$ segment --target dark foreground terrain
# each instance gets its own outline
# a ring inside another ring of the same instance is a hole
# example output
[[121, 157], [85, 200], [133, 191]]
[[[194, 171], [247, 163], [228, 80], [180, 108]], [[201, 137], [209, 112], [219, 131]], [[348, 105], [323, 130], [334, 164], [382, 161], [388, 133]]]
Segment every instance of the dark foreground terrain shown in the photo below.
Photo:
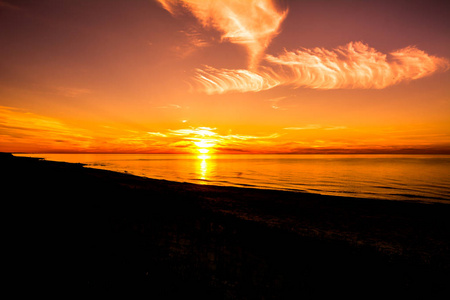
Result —
[[288, 192], [206, 186], [148, 179], [107, 171], [85, 168], [81, 165], [46, 161], [1, 154], [3, 237], [3, 268], [7, 278], [2, 284], [18, 294], [28, 292], [45, 295], [56, 294], [65, 297], [73, 294], [106, 296], [124, 292], [130, 298], [169, 299], [177, 298], [212, 299], [305, 299], [342, 296], [361, 299], [389, 298], [410, 299], [450, 299], [450, 205], [414, 203], [334, 197]]

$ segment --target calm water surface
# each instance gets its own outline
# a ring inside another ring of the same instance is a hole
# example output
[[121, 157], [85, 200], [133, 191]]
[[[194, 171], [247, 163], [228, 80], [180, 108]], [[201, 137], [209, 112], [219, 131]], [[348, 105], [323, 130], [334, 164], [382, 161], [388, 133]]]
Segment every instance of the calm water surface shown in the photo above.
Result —
[[450, 155], [208, 155], [201, 155], [115, 154], [27, 154], [22, 156], [42, 157], [48, 160], [83, 163], [90, 167], [129, 173], [152, 178], [183, 182], [228, 186], [250, 187], [307, 192], [331, 195], [398, 200], [409, 200], [450, 203]]

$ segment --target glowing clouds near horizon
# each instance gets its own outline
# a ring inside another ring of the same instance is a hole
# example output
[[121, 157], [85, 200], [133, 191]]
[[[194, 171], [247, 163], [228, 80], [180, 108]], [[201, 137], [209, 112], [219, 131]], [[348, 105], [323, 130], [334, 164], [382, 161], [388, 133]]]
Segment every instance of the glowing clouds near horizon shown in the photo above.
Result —
[[168, 136], [178, 137], [177, 143], [169, 145], [174, 147], [180, 145], [180, 139], [184, 142], [181, 145], [191, 152], [197, 152], [201, 154], [205, 154], [217, 152], [233, 152], [242, 147], [254, 147], [263, 144], [267, 144], [267, 141], [281, 137], [277, 133], [269, 135], [261, 136], [234, 134], [229, 134], [223, 135], [216, 132], [216, 128], [204, 127], [192, 127], [188, 129], [169, 130]]
[[305, 49], [294, 51], [286, 51], [281, 55], [277, 56], [267, 55], [265, 60], [271, 66], [264, 66], [261, 71], [218, 69], [210, 67], [198, 71], [195, 79], [200, 85], [200, 90], [209, 94], [222, 93], [231, 91], [246, 92], [251, 91], [255, 92], [269, 89], [281, 85], [319, 89], [367, 89], [371, 88], [380, 89], [405, 81], [413, 80], [428, 76], [438, 71], [446, 71], [449, 67], [448, 60], [429, 55], [423, 51], [413, 47], [408, 47], [392, 52], [388, 56], [361, 42], [351, 42], [344, 46], [329, 50], [323, 48]]
[[268, 141], [278, 138], [280, 134], [260, 135], [254, 135], [232, 134], [230, 130], [227, 134], [221, 134], [217, 132], [217, 128], [205, 127], [193, 127], [178, 129], [168, 129], [162, 132], [154, 132], [143, 130], [132, 130], [124, 128], [107, 126], [102, 125], [89, 128], [83, 128], [65, 123], [57, 119], [31, 113], [13, 108], [0, 106], [0, 151], [5, 152], [64, 152], [123, 153], [188, 153], [205, 154], [239, 152], [256, 148], [260, 145], [271, 145]]
[[176, 15], [179, 10], [186, 9], [196, 17], [203, 27], [210, 27], [218, 30], [221, 34], [221, 40], [245, 46], [249, 54], [249, 68], [252, 69], [257, 66], [259, 61], [270, 42], [279, 32], [279, 28], [282, 22], [287, 15], [287, 11], [278, 11], [272, 0], [248, 0], [244, 1], [240, 0], [157, 0], [163, 7], [173, 15]]
[[[177, 129], [168, 129], [152, 132], [144, 130], [107, 126], [103, 124], [91, 127], [80, 127], [66, 123], [60, 120], [12, 108], [0, 106], [0, 152], [56, 153], [74, 152], [97, 153], [156, 153], [197, 154], [200, 159], [208, 158], [210, 154], [251, 153], [333, 153], [337, 152], [342, 153], [398, 153], [403, 150], [409, 153], [421, 153], [448, 152], [450, 148], [448, 133], [439, 131], [439, 126], [431, 125], [426, 128], [407, 125], [350, 128], [343, 124], [300, 124], [290, 127], [284, 127], [282, 133], [263, 134], [263, 133], [251, 135], [234, 133], [229, 129], [220, 130], [210, 127], [193, 127]], [[340, 130], [339, 134], [334, 134], [335, 130]]]

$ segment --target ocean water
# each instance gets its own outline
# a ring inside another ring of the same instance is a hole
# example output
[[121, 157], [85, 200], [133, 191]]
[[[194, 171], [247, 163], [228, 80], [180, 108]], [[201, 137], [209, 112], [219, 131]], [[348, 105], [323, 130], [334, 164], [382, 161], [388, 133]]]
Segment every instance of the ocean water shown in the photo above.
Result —
[[203, 184], [284, 190], [353, 197], [450, 203], [450, 155], [239, 155], [199, 155], [149, 154], [23, 154], [22, 156], [40, 157], [48, 160], [83, 163], [88, 167], [123, 172], [151, 178]]

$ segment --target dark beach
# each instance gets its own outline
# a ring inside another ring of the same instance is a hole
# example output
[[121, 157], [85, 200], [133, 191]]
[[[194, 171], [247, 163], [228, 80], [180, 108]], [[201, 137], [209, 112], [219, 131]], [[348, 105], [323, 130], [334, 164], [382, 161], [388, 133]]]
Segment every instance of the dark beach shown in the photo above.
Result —
[[335, 297], [339, 295], [357, 299], [396, 297], [415, 299], [448, 298], [450, 290], [450, 205], [349, 198], [290, 192], [199, 185], [150, 179], [108, 171], [86, 168], [82, 165], [47, 161], [1, 154], [4, 226], [8, 285], [18, 286], [23, 291], [32, 289], [50, 293], [58, 286], [67, 287], [63, 295], [76, 293], [108, 295], [118, 292], [143, 295], [153, 299], [179, 298], [212, 299], [279, 299]]

